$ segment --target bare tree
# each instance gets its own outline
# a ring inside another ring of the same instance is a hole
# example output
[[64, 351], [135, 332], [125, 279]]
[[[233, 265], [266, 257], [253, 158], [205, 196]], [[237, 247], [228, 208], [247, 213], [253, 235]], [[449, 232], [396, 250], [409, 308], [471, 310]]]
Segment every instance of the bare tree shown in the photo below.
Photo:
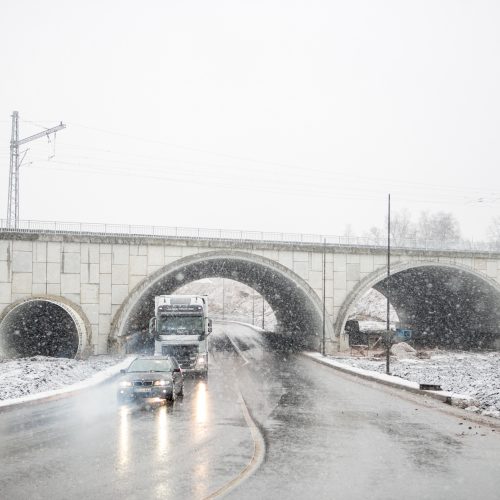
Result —
[[493, 250], [500, 250], [500, 216], [494, 216], [488, 228], [488, 240]]
[[394, 245], [404, 245], [406, 241], [415, 239], [416, 235], [416, 228], [411, 219], [411, 215], [408, 209], [404, 209], [391, 214], [391, 238]]
[[[445, 243], [457, 243], [462, 241], [460, 228], [457, 220], [454, 215], [448, 212], [439, 212], [435, 213], [421, 212], [418, 223], [413, 223], [410, 211], [406, 209], [395, 212], [391, 215], [391, 239], [394, 246], [407, 246], [413, 243], [424, 244], [432, 244], [436, 246], [441, 246]], [[366, 237], [378, 243], [388, 236], [385, 228], [372, 227], [367, 234], [365, 232]], [[500, 250], [500, 217], [495, 221], [496, 227], [496, 231], [495, 236], [492, 236], [492, 240], [498, 241], [498, 247]]]
[[457, 220], [450, 212], [440, 212], [430, 214], [427, 212], [422, 212], [419, 219], [417, 235], [419, 240], [441, 243], [446, 242], [458, 242], [461, 238], [460, 228]]
[[364, 237], [368, 239], [368, 241], [372, 244], [378, 245], [382, 243], [386, 238], [386, 234], [382, 231], [382, 229], [375, 226], [374, 226], [370, 228], [368, 232], [364, 233]]

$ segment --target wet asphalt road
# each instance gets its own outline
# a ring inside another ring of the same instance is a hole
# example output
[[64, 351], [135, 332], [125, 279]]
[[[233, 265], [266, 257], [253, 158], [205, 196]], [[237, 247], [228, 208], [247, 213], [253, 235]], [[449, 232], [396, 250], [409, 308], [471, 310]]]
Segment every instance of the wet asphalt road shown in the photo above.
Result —
[[[260, 336], [246, 327], [230, 324], [216, 327], [212, 338], [220, 350], [212, 353], [209, 383], [187, 380], [184, 400], [151, 409], [120, 407], [115, 402], [115, 386], [110, 385], [87, 391], [79, 396], [0, 413], [0, 498], [14, 498], [105, 498], [203, 498], [231, 480], [248, 464], [253, 452], [253, 442], [237, 397], [240, 390], [267, 443], [266, 459], [257, 472], [226, 496], [232, 499], [268, 498], [399, 499], [465, 499], [480, 495], [484, 499], [500, 499], [500, 426], [493, 432], [491, 428], [464, 421], [459, 413], [437, 402], [424, 402], [421, 398], [366, 382], [361, 382], [299, 356], [265, 352]], [[224, 338], [226, 331], [240, 350], [243, 357], [237, 356]]]
[[231, 380], [226, 380], [218, 364], [212, 363], [209, 383], [191, 379], [185, 381], [185, 397], [171, 404], [148, 407], [119, 406], [116, 401], [116, 382], [86, 391], [75, 397], [0, 412], [0, 499], [69, 499], [76, 498], [99, 499], [163, 499], [204, 498], [236, 476], [251, 458], [253, 451], [251, 434], [243, 417], [238, 397]]
[[[267, 354], [257, 347], [243, 352], [248, 362], [239, 375], [239, 384], [245, 399], [264, 432], [267, 445], [266, 461], [253, 476], [227, 497], [233, 499], [317, 498], [332, 499], [470, 499], [479, 496], [483, 499], [500, 499], [500, 422], [494, 428], [465, 421], [463, 412], [432, 400], [350, 377], [303, 357], [284, 354]], [[268, 395], [266, 399], [259, 397], [259, 387]]]

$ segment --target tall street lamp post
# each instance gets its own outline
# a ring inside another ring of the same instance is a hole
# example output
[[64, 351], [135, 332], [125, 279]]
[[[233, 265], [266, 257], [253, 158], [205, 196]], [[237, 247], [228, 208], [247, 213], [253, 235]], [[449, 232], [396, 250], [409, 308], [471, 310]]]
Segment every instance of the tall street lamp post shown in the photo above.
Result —
[[387, 300], [386, 321], [386, 337], [385, 341], [386, 353], [386, 374], [390, 374], [390, 351], [392, 342], [391, 342], [390, 319], [390, 299], [391, 293], [390, 282], [391, 270], [390, 272], [391, 256], [391, 238], [390, 234], [391, 220], [391, 204], [390, 193], [388, 196], [388, 216], [387, 233], [388, 237], [387, 242], [387, 279], [386, 296]]

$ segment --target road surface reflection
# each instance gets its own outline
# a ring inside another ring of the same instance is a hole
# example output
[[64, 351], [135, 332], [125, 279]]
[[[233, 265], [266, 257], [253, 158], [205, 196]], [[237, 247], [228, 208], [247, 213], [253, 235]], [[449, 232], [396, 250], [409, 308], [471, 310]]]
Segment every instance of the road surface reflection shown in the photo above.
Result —
[[122, 475], [126, 474], [129, 460], [130, 431], [130, 408], [123, 406], [119, 408], [118, 452], [118, 459], [117, 470]]

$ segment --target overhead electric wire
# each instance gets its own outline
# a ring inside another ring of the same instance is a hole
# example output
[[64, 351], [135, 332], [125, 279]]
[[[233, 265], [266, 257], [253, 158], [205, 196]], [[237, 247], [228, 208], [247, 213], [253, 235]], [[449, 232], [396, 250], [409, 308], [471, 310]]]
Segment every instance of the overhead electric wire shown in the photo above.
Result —
[[[72, 148], [77, 150], [103, 152], [107, 155], [116, 155], [141, 158], [149, 161], [147, 166], [123, 159], [105, 158], [77, 155], [69, 156], [69, 160], [51, 160], [36, 158], [34, 160], [45, 164], [26, 165], [22, 168], [42, 167], [54, 170], [53, 164], [72, 166], [72, 172], [90, 172], [96, 174], [145, 177], [183, 183], [193, 183], [193, 177], [204, 176], [205, 181], [196, 183], [202, 185], [207, 183], [221, 187], [240, 187], [242, 183], [254, 184], [261, 190], [272, 191], [280, 194], [307, 195], [312, 196], [325, 193], [338, 199], [378, 199], [380, 194], [386, 194], [389, 185], [392, 191], [397, 191], [409, 202], [445, 204], [452, 203], [478, 203], [482, 199], [489, 203], [500, 200], [500, 192], [490, 191], [480, 187], [447, 186], [391, 178], [373, 177], [311, 167], [304, 167], [279, 162], [260, 160], [179, 145], [157, 140], [137, 137], [131, 135], [73, 123], [72, 125], [101, 133], [105, 133], [142, 141], [164, 145], [193, 152], [207, 154], [254, 164], [249, 171], [245, 165], [224, 164], [181, 158], [162, 158], [151, 155], [82, 146], [59, 142], [58, 149]], [[265, 186], [265, 183], [279, 182], [279, 186]], [[32, 121], [25, 121], [44, 128], [42, 124]], [[280, 167], [280, 171], [269, 169], [270, 166]], [[178, 168], [179, 164], [192, 166]], [[152, 162], [161, 162], [161, 165], [153, 165]], [[108, 163], [113, 163], [118, 166], [110, 167]], [[425, 195], [421, 195], [421, 190], [425, 190]], [[333, 186], [326, 185], [329, 180]], [[169, 172], [165, 173], [165, 168], [169, 168]]]
[[[147, 172], [159, 178], [167, 178], [180, 177], [189, 180], [196, 176], [199, 176], [201, 172], [195, 169], [175, 169], [176, 165], [171, 165], [167, 173], [163, 164], [160, 168], [142, 167], [131, 170], [128, 165], [140, 167], [137, 164], [130, 162], [117, 161], [118, 165], [126, 165], [125, 167], [105, 165], [85, 164], [78, 162], [39, 159], [39, 161], [46, 162], [44, 166], [49, 169], [51, 164], [63, 164], [70, 165], [85, 170], [107, 174], [113, 174], [134, 175], [137, 171], [141, 177]], [[255, 183], [260, 187], [264, 179], [269, 182], [277, 181], [282, 186], [295, 186], [296, 184], [290, 179], [283, 180], [280, 173], [273, 175], [271, 172], [267, 179], [257, 178], [253, 172], [243, 171], [234, 176], [234, 167], [230, 177], [222, 172], [211, 172], [209, 179], [217, 179], [225, 181], [230, 180], [238, 185], [242, 182]], [[326, 189], [325, 184], [323, 179], [309, 178], [307, 183], [301, 185], [313, 189], [318, 189], [322, 191]], [[364, 187], [356, 186], [356, 192], [365, 191], [372, 193], [378, 189], [374, 189], [373, 186]], [[106, 160], [110, 163], [114, 160]], [[385, 187], [381, 187], [385, 191]]]
[[[202, 161], [194, 161], [176, 158], [162, 158], [132, 153], [128, 155], [149, 159], [148, 169], [156, 173], [163, 172], [166, 167], [177, 168], [177, 163], [184, 163], [195, 167], [190, 169], [182, 168], [183, 172], [193, 175], [204, 175], [208, 166], [224, 172], [210, 171], [209, 174], [212, 178], [218, 174], [225, 177], [237, 175], [244, 179], [254, 180], [255, 172], [248, 173], [244, 167], [232, 165], [216, 164], [208, 164]], [[411, 183], [395, 181], [391, 179], [379, 179], [359, 181], [356, 176], [342, 175], [320, 171], [324, 175], [320, 177], [311, 176], [303, 170], [295, 177], [300, 178], [301, 183], [305, 182], [311, 185], [317, 182], [323, 187], [325, 182], [329, 179], [333, 182], [342, 182], [342, 186], [347, 182], [354, 182], [357, 191], [366, 191], [370, 193], [377, 191], [385, 193], [389, 184], [392, 190], [397, 189], [405, 192], [410, 191], [415, 197], [415, 184]], [[424, 184], [427, 196], [430, 190], [435, 191], [436, 195], [442, 197], [444, 193], [447, 197], [451, 196], [458, 197], [461, 201], [470, 202], [475, 202], [478, 197], [491, 199], [500, 197], [500, 193], [490, 192], [485, 193], [483, 189], [477, 189], [477, 194], [470, 190], [462, 190], [462, 194], [457, 189], [450, 192], [443, 191], [443, 186], [431, 185]], [[83, 168], [81, 160], [95, 161], [137, 167], [140, 171], [144, 171], [144, 165], [119, 159], [95, 157], [76, 155], [77, 164]], [[279, 180], [281, 184], [286, 183], [293, 183], [293, 178], [289, 175], [284, 177], [282, 172], [264, 169], [261, 175], [265, 175], [266, 179], [260, 179], [270, 181]], [[111, 173], [109, 166], [97, 165], [92, 163], [88, 166], [95, 171], [100, 168], [104, 169], [106, 173]], [[155, 168], [151, 161], [163, 162]], [[118, 174], [125, 169], [115, 169], [114, 172]], [[418, 200], [422, 200], [422, 196], [418, 195]], [[165, 164], [166, 160], [173, 165]], [[432, 199], [426, 196], [425, 201]], [[67, 161], [68, 166], [73, 162]], [[108, 154], [113, 154], [110, 150]]]
[[[302, 167], [291, 165], [282, 168], [293, 169], [297, 171], [295, 176], [310, 179], [312, 172], [322, 176], [323, 179], [330, 178], [334, 180], [343, 179], [358, 183], [365, 183], [371, 186], [375, 183], [383, 185], [385, 190], [388, 183], [394, 186], [407, 186], [412, 188], [419, 187], [423, 189], [434, 190], [440, 193], [449, 191], [452, 192], [461, 192], [465, 195], [469, 194], [474, 191], [482, 193], [489, 188], [481, 187], [468, 187], [437, 184], [433, 184], [417, 181], [405, 181], [393, 178], [373, 177], [310, 167]], [[211, 163], [200, 160], [196, 161], [176, 158], [162, 158], [150, 155], [146, 155], [134, 153], [120, 152], [109, 150], [100, 150], [109, 154], [124, 155], [137, 157], [159, 162], [171, 161], [199, 166], [204, 169], [208, 167], [228, 169], [233, 173], [236, 168], [234, 164], [223, 164]], [[254, 167], [266, 174], [274, 172], [263, 164], [262, 166]], [[500, 191], [492, 193], [490, 190], [489, 194], [498, 194], [500, 197]], [[276, 175], [283, 176], [283, 172], [276, 172]], [[99, 158], [81, 157], [83, 158], [100, 160]], [[67, 145], [63, 144], [59, 148], [63, 148]], [[120, 160], [110, 160], [116, 162]], [[286, 175], [290, 176], [289, 171]]]
[[[43, 167], [52, 170], [69, 174], [74, 173], [92, 173], [102, 175], [119, 175], [131, 177], [154, 179], [180, 183], [188, 185], [193, 184], [203, 186], [212, 185], [219, 188], [231, 188], [229, 189], [242, 188], [248, 191], [248, 185], [241, 181], [235, 182], [228, 182], [227, 178], [211, 176], [203, 179], [199, 176], [173, 174], [167, 175], [160, 175], [146, 171], [130, 171], [103, 169], [98, 167], [84, 166], [84, 167], [66, 162], [56, 162], [51, 163], [59, 165], [70, 165], [74, 167], [70, 172], [65, 168], [57, 166], [43, 165]], [[267, 184], [260, 184], [258, 179], [248, 179], [256, 184], [254, 185], [256, 192], [267, 192], [284, 195], [303, 196], [320, 196], [331, 197], [331, 191], [326, 190], [309, 192], [303, 189], [300, 190], [292, 185], [283, 189], [283, 186], [278, 187]], [[351, 198], [343, 194], [338, 194], [336, 198], [347, 199]], [[26, 168], [39, 168], [42, 164], [37, 166], [31, 165]], [[367, 194], [362, 197], [366, 198], [371, 195]], [[378, 198], [373, 196], [374, 200]]]
[[[95, 171], [101, 169], [108, 174], [112, 172], [109, 162], [124, 166], [124, 168], [118, 167], [113, 168], [113, 172], [118, 174], [122, 172], [130, 174], [129, 167], [134, 167], [142, 172], [148, 170], [157, 174], [165, 172], [165, 168], [169, 168], [176, 174], [181, 172], [190, 175], [205, 175], [206, 164], [202, 162], [192, 162], [180, 159], [157, 159], [163, 164], [155, 166], [149, 162], [147, 167], [119, 159], [107, 158], [103, 160], [99, 158], [78, 155], [76, 161], [65, 161], [69, 165], [77, 165], [82, 168], [91, 168]], [[211, 177], [235, 178], [252, 182], [256, 179], [255, 172], [229, 165], [212, 165], [216, 170], [209, 173]], [[358, 182], [354, 184], [357, 192], [364, 191], [371, 193], [375, 191], [386, 192], [388, 183], [393, 189], [399, 184], [388, 180], [376, 186], [370, 182]], [[276, 172], [269, 169], [263, 173], [265, 177], [259, 177], [261, 182], [266, 180], [270, 182], [278, 181], [282, 184], [293, 184], [294, 180], [291, 176], [283, 177], [283, 172]], [[302, 174], [299, 182], [308, 184], [312, 189], [317, 183], [322, 189], [329, 178], [332, 182], [339, 182], [334, 176], [318, 177]], [[479, 194], [483, 197], [500, 197], [500, 193], [490, 192], [485, 194], [484, 190], [476, 194], [469, 191], [444, 193], [448, 197], [463, 199], [474, 198]], [[406, 192], [411, 191], [415, 196], [415, 186], [403, 184], [398, 190]], [[178, 169], [176, 164], [182, 162], [193, 165], [195, 167]], [[107, 162], [106, 166], [93, 163], [82, 163], [81, 160], [100, 161]], [[344, 180], [341, 185], [343, 189], [352, 189], [348, 184], [349, 180]], [[437, 195], [443, 196], [443, 191], [438, 186], [434, 186]], [[39, 158], [38, 161], [47, 161], [46, 158]], [[426, 188], [426, 194], [429, 195], [429, 188]], [[172, 163], [165, 165], [165, 160]], [[422, 199], [421, 194], [417, 198]], [[53, 162], [58, 160], [50, 160]]]
[[[138, 141], [164, 145], [175, 148], [194, 152], [207, 154], [263, 165], [257, 168], [269, 174], [269, 166], [273, 165], [282, 168], [295, 170], [299, 176], [309, 178], [311, 172], [315, 172], [324, 177], [340, 178], [345, 178], [357, 183], [358, 189], [360, 183], [369, 183], [370, 187], [375, 183], [382, 184], [386, 192], [388, 183], [392, 186], [404, 185], [413, 189], [418, 186], [427, 189], [431, 189], [440, 193], [448, 191], [461, 191], [464, 196], [470, 196], [473, 191], [483, 194], [486, 188], [480, 187], [443, 185], [439, 185], [418, 181], [409, 181], [392, 178], [374, 177], [359, 175], [336, 171], [330, 171], [313, 167], [306, 167], [279, 162], [243, 157], [231, 154], [212, 151], [149, 138], [140, 137], [115, 131], [74, 123], [68, 123], [70, 125], [97, 132], [124, 137]], [[149, 155], [145, 155], [123, 151], [93, 149], [97, 151], [101, 151], [111, 154], [120, 154], [146, 158], [152, 160], [163, 161], [165, 160]], [[202, 165], [230, 169], [234, 172], [234, 165], [223, 165], [199, 161]], [[23, 120], [24, 122], [34, 124], [42, 128], [47, 128], [39, 121]], [[182, 159], [174, 159], [179, 163], [197, 164], [198, 162]], [[488, 196], [500, 196], [500, 192], [488, 191]], [[71, 147], [87, 150], [92, 149], [84, 146], [71, 145]], [[59, 149], [67, 147], [63, 140], [58, 145]]]
[[[327, 186], [303, 186], [299, 187], [295, 184], [283, 185], [263, 184], [260, 179], [250, 177], [244, 182], [240, 179], [230, 180], [226, 177], [212, 175], [203, 179], [199, 176], [193, 176], [190, 172], [175, 171], [165, 175], [158, 175], [164, 172], [147, 171], [147, 169], [139, 170], [122, 169], [118, 167], [108, 167], [84, 165], [54, 160], [46, 161], [45, 163], [34, 165], [27, 165], [26, 168], [37, 168], [42, 167], [52, 170], [69, 174], [74, 173], [90, 173], [102, 175], [120, 175], [130, 177], [146, 178], [171, 182], [204, 186], [210, 185], [219, 188], [243, 188], [248, 191], [248, 183], [252, 183], [257, 193], [261, 191], [276, 194], [294, 196], [318, 196], [346, 200], [379, 200], [381, 195], [386, 194], [382, 188], [380, 191], [368, 188], [351, 188], [348, 192], [345, 187], [341, 187], [339, 192], [334, 192]], [[448, 204], [463, 204], [465, 200], [461, 198], [424, 198], [420, 196], [414, 197], [410, 194], [399, 192], [399, 196], [403, 197], [405, 201], [409, 201], [421, 203], [430, 203], [439, 205]], [[71, 171], [56, 165], [67, 165], [72, 167]]]
[[[311, 167], [307, 167], [280, 162], [244, 157], [227, 153], [222, 153], [188, 146], [180, 145], [164, 141], [136, 136], [119, 132], [72, 123], [72, 125], [87, 129], [114, 135], [125, 137], [141, 142], [146, 142], [165, 145], [179, 149], [229, 158], [247, 162], [256, 163], [269, 166], [272, 165], [284, 168], [290, 168], [302, 171], [306, 168], [309, 173], [313, 171], [324, 174], [324, 170]], [[398, 181], [413, 186], [418, 184], [424, 187], [432, 188], [433, 187], [439, 187], [447, 189], [456, 189], [460, 190], [465, 189], [469, 190], [471, 189], [484, 190], [481, 187], [475, 188], [460, 186], [449, 186], [435, 185], [418, 181]], [[392, 181], [395, 179], [390, 179], [378, 177], [370, 177], [363, 175], [363, 178], [378, 182], [383, 182]], [[336, 175], [345, 175], [351, 178], [356, 177], [352, 174], [335, 172]]]

